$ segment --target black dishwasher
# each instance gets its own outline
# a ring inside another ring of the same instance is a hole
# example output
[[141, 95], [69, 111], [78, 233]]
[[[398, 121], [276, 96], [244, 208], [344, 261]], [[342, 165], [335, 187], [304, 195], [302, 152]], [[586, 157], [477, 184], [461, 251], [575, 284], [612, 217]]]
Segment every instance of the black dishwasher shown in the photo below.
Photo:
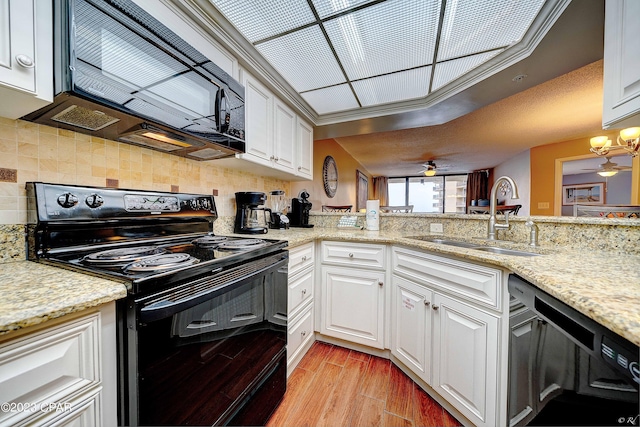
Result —
[[640, 382], [639, 347], [519, 277], [513, 274], [509, 277], [510, 307], [510, 324], [508, 417], [510, 425], [638, 426], [640, 421], [639, 386]]

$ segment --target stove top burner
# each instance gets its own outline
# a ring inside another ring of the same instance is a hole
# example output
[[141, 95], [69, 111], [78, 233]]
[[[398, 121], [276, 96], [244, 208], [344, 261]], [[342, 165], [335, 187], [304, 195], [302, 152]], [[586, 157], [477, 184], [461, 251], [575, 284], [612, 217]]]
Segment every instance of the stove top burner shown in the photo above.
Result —
[[224, 242], [219, 245], [217, 249], [221, 250], [238, 251], [254, 249], [262, 247], [267, 245], [268, 243], [261, 239], [241, 239], [237, 240], [233, 240]]
[[89, 264], [104, 265], [109, 265], [126, 264], [137, 261], [160, 254], [167, 253], [166, 249], [155, 246], [142, 246], [138, 247], [113, 249], [97, 252], [88, 255], [81, 260]]
[[192, 265], [198, 263], [199, 259], [193, 257], [185, 253], [170, 253], [166, 254], [162, 254], [142, 259], [127, 265], [124, 269], [125, 272], [146, 272], [150, 271], [157, 272]]
[[202, 247], [206, 248], [215, 247], [229, 238], [223, 236], [207, 235], [194, 240], [191, 243], [198, 247]]

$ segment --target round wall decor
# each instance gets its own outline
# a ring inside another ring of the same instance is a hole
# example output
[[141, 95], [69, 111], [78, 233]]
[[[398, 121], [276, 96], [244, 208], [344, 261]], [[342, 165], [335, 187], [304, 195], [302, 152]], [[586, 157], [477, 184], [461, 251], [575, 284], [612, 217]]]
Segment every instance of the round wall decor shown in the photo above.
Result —
[[333, 198], [336, 193], [338, 185], [338, 173], [336, 163], [332, 156], [327, 156], [324, 161], [323, 168], [323, 183], [325, 192], [328, 197]]

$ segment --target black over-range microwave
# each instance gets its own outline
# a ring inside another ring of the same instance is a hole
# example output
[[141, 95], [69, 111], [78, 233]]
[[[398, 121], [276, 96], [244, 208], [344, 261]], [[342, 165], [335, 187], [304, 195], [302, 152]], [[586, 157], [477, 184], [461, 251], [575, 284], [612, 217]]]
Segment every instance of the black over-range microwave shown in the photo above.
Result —
[[244, 88], [223, 70], [130, 0], [69, 0], [54, 2], [54, 78], [55, 98], [52, 104], [24, 117], [30, 121], [142, 146], [198, 160], [207, 160], [231, 156], [244, 150]]

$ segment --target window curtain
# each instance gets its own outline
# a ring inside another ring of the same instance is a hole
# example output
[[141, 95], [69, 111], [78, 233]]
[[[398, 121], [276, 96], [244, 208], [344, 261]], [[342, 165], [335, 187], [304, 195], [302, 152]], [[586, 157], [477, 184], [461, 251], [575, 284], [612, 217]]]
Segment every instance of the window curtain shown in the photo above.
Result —
[[470, 205], [472, 200], [488, 199], [488, 171], [475, 171], [468, 174], [467, 185], [467, 206]]
[[388, 206], [388, 199], [389, 201], [388, 192], [388, 177], [373, 177], [373, 199], [377, 199], [380, 200], [380, 206]]

